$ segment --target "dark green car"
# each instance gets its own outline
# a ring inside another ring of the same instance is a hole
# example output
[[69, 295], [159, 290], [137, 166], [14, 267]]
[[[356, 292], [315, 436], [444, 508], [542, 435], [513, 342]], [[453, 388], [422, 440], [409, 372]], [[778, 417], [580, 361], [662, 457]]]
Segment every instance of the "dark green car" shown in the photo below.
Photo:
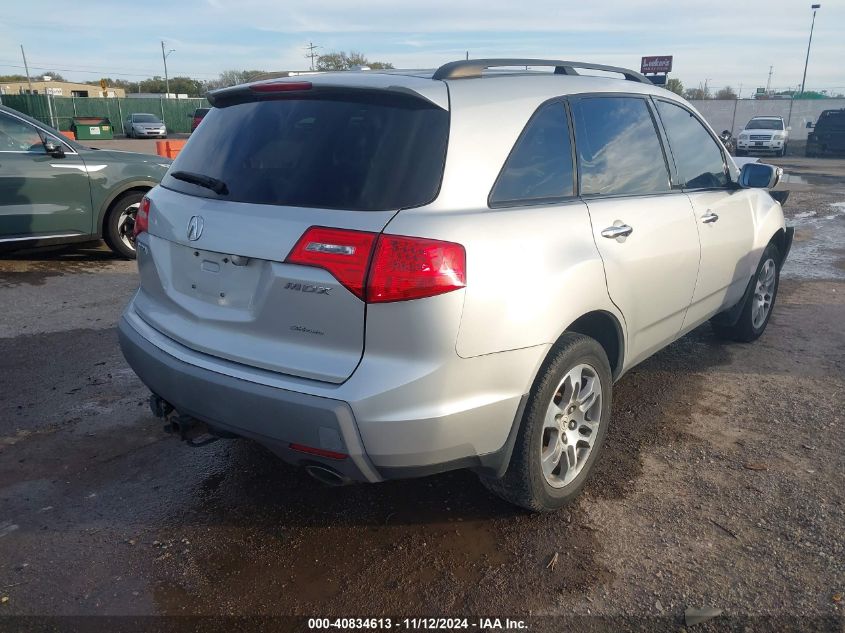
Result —
[[128, 152], [100, 150], [83, 146], [64, 137], [54, 129], [15, 110], [0, 105], [0, 248], [26, 247], [77, 242], [88, 242], [102, 238], [114, 252], [129, 258], [135, 258], [133, 231], [135, 214], [143, 195], [160, 181], [171, 161], [159, 156]]

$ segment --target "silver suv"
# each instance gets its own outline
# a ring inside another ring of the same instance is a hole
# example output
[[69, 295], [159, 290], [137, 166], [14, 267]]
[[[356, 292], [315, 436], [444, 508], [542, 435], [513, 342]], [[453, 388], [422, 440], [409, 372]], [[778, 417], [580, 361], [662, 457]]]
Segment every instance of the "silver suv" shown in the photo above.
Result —
[[[153, 393], [153, 410], [184, 429], [201, 421], [212, 435], [250, 437], [329, 484], [414, 477], [460, 468], [474, 469], [489, 488], [511, 502], [539, 511], [556, 509], [578, 493], [596, 462], [608, 429], [613, 385], [627, 370], [707, 320], [721, 337], [754, 341], [766, 327], [775, 301], [780, 268], [792, 241], [780, 205], [765, 191], [778, 181], [779, 169], [751, 162], [740, 171], [692, 106], [631, 70], [565, 61], [506, 59], [452, 62], [432, 72], [350, 72], [304, 75], [233, 87], [211, 93], [212, 109], [157, 187], [145, 198], [135, 221], [141, 286], [120, 320], [120, 343], [129, 363]], [[578, 74], [577, 69], [620, 73], [621, 79]]]

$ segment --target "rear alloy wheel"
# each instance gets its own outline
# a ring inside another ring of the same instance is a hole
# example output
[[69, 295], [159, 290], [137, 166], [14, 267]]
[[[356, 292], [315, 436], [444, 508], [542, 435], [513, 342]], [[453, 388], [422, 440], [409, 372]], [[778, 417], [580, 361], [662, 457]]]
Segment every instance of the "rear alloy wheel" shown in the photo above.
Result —
[[497, 479], [482, 478], [482, 482], [493, 492], [505, 500], [533, 511], [553, 511], [571, 501], [582, 489], [602, 449], [610, 414], [612, 379], [608, 360], [602, 347], [592, 338], [577, 333], [566, 333], [552, 350], [543, 365], [529, 394], [511, 459], [504, 477]]
[[779, 277], [781, 257], [777, 247], [770, 243], [764, 251], [752, 282], [753, 286], [752, 293], [747, 297], [738, 321], [732, 325], [725, 325], [716, 320], [710, 321], [715, 333], [722, 338], [742, 342], [750, 342], [756, 340], [764, 331], [771, 316], [777, 295], [779, 284]]
[[130, 192], [118, 198], [111, 206], [108, 212], [104, 234], [104, 238], [107, 244], [115, 253], [129, 259], [134, 259], [136, 254], [134, 233], [135, 217], [144, 193], [140, 192]]
[[547, 409], [543, 424], [543, 432], [540, 450], [540, 458], [546, 483], [555, 488], [563, 488], [576, 478], [585, 465], [594, 445], [601, 416], [602, 394], [601, 383], [594, 368], [586, 364], [580, 364], [568, 372], [556, 390]]

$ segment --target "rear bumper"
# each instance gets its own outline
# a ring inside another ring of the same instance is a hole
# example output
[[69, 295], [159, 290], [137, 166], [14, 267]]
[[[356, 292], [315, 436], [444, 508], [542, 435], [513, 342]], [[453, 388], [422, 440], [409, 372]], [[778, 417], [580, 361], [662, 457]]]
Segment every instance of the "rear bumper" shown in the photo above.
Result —
[[[145, 338], [123, 317], [118, 328], [120, 345], [127, 362], [149, 389], [171, 404], [181, 413], [187, 414], [213, 427], [255, 440], [271, 449], [287, 462], [298, 465], [318, 464], [330, 466], [352, 480], [374, 482], [382, 479], [365, 454], [352, 411], [346, 402], [272, 387], [232, 377], [184, 362], [165, 352]], [[313, 456], [290, 449], [292, 442], [348, 455], [347, 459], [331, 459]]]

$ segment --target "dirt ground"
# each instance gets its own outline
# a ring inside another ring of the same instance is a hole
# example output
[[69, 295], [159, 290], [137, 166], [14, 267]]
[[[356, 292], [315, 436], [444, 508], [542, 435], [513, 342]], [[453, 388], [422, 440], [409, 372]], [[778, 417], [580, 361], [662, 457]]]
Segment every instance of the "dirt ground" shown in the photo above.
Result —
[[792, 193], [785, 210], [797, 233], [768, 330], [754, 345], [725, 344], [703, 326], [632, 370], [615, 387], [613, 416], [604, 455], [584, 494], [569, 508], [553, 515], [532, 516], [494, 499], [468, 471], [374, 485], [327, 488], [247, 440], [221, 441], [203, 448], [189, 448], [167, 435], [147, 407], [147, 392], [125, 363], [117, 347], [115, 321], [138, 283], [133, 264], [113, 259], [105, 249], [82, 249], [2, 257], [0, 270], [0, 615], [281, 615], [604, 616], [613, 620], [578, 619], [578, 629], [612, 621], [612, 629], [679, 630], [687, 607], [721, 608], [723, 616], [690, 630], [766, 626], [842, 631], [845, 585], [845, 161], [788, 159], [783, 159]]

